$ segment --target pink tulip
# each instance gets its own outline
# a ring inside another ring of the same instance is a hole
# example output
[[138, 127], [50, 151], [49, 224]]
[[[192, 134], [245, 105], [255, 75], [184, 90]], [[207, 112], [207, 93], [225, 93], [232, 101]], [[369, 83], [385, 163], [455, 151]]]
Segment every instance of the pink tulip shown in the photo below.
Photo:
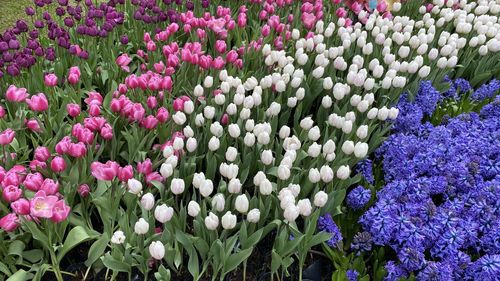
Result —
[[52, 210], [53, 214], [50, 218], [50, 220], [56, 223], [58, 223], [64, 221], [68, 216], [71, 209], [65, 202], [64, 200], [58, 200], [54, 205]]
[[383, 0], [381, 1], [379, 1], [376, 7], [377, 11], [380, 13], [382, 13], [386, 11], [387, 7], [387, 3]]
[[5, 117], [6, 113], [6, 112], [3, 106], [0, 106], [0, 119], [4, 117]]
[[90, 193], [90, 188], [87, 184], [83, 184], [78, 187], [78, 193], [79, 193], [81, 197], [86, 198]]
[[[56, 144], [55, 149], [56, 152], [61, 155], [66, 154], [68, 150], [71, 143], [71, 138], [68, 136], [64, 136], [63, 139]], [[48, 160], [48, 156], [45, 160], [36, 159], [44, 162], [44, 161]], [[77, 124], [80, 125], [81, 127], [81, 124]], [[73, 130], [75, 127], [74, 125]], [[48, 153], [48, 150], [47, 151]]]
[[30, 212], [30, 203], [27, 199], [23, 198], [21, 198], [17, 200], [13, 202], [12, 202], [10, 206], [14, 212], [18, 215], [28, 215]]
[[226, 42], [222, 40], [217, 40], [215, 44], [215, 48], [217, 52], [222, 53], [224, 53], [226, 50]]
[[147, 129], [155, 129], [159, 122], [157, 118], [152, 115], [149, 115], [140, 122], [141, 126]]
[[44, 78], [44, 82], [46, 86], [51, 87], [55, 87], [57, 85], [58, 81], [58, 79], [56, 75], [51, 73], [50, 74], [46, 74]]
[[73, 117], [73, 118], [78, 116], [80, 114], [81, 110], [79, 105], [74, 103], [71, 103], [66, 105], [66, 109], [69, 116]]
[[58, 173], [59, 173], [65, 170], [66, 168], [66, 164], [64, 158], [60, 157], [61, 156], [57, 156], [53, 158], [50, 164], [51, 169], [55, 172]]
[[31, 173], [27, 174], [26, 178], [25, 178], [23, 183], [24, 185], [28, 190], [35, 191], [35, 192], [39, 190], [44, 181], [43, 176], [38, 172], [34, 173]]
[[42, 130], [37, 120], [35, 119], [30, 119], [25, 121], [25, 126], [26, 124], [27, 128], [34, 132], [41, 132]]
[[152, 163], [150, 159], [148, 158], [143, 161], [144, 162], [139, 162], [137, 165], [137, 171], [142, 174], [146, 175], [151, 173], [152, 171]]
[[51, 218], [53, 215], [53, 210], [55, 205], [59, 200], [57, 196], [51, 195], [46, 196], [42, 191], [41, 193], [37, 193], [33, 199], [31, 199], [30, 204], [30, 215], [39, 218]]
[[91, 165], [91, 172], [94, 177], [99, 180], [111, 181], [112, 180], [118, 175], [119, 167], [119, 166], [116, 162], [112, 161], [109, 161], [104, 164], [99, 162], [93, 162]]
[[72, 66], [69, 71], [68, 80], [70, 84], [74, 85], [78, 83], [80, 79], [81, 73], [78, 66]]
[[166, 122], [169, 118], [169, 114], [168, 110], [163, 107], [160, 107], [157, 112], [156, 115], [156, 117], [160, 123], [162, 123]]
[[148, 43], [147, 41], [146, 47], [148, 51], [152, 52], [156, 50], [156, 45], [154, 41], [149, 41]]
[[8, 101], [15, 102], [21, 102], [25, 101], [28, 96], [27, 91], [27, 89], [23, 88], [17, 88], [16, 86], [12, 85], [10, 85], [6, 92], [6, 98]]
[[50, 157], [50, 153], [47, 147], [41, 146], [36, 148], [34, 154], [34, 158], [39, 161], [45, 162]]
[[173, 103], [173, 109], [176, 111], [183, 111], [184, 109], [184, 103], [185, 101], [179, 98], [176, 98]]
[[146, 182], [146, 183], [151, 184], [152, 181], [156, 181], [161, 182], [165, 179], [157, 172], [153, 172], [148, 174], [147, 174], [145, 178]]
[[340, 18], [345, 18], [347, 15], [347, 11], [342, 7], [338, 8], [336, 11], [336, 15]]
[[129, 72], [130, 70], [128, 65], [129, 65], [132, 60], [128, 55], [129, 54], [122, 54], [115, 61], [117, 65], [121, 67], [124, 71]]
[[119, 168], [118, 177], [118, 179], [122, 182], [126, 182], [130, 179], [132, 179], [134, 174], [133, 169], [134, 168], [130, 165], [127, 165], [127, 166]]
[[106, 124], [101, 128], [100, 133], [101, 137], [106, 140], [111, 140], [113, 136], [113, 131], [112, 127], [108, 124]]
[[227, 125], [229, 121], [229, 115], [227, 113], [223, 113], [225, 114], [221, 117], [220, 123], [223, 125]]
[[88, 111], [90, 116], [99, 116], [101, 113], [101, 109], [99, 105], [95, 104], [91, 104], [89, 107]]
[[68, 154], [73, 157], [78, 158], [80, 158], [86, 155], [87, 153], [87, 149], [84, 143], [80, 142], [76, 143], [71, 143], [68, 150]]
[[39, 189], [39, 191], [43, 191], [45, 195], [55, 195], [59, 190], [59, 184], [58, 182], [48, 178], [46, 179], [45, 179]]
[[15, 137], [16, 135], [15, 131], [9, 128], [4, 131], [0, 133], [0, 145], [7, 145], [11, 143]]
[[47, 164], [44, 162], [39, 161], [35, 159], [35, 160], [30, 161], [29, 166], [31, 170], [44, 169], [47, 167]]
[[34, 111], [38, 112], [42, 112], [48, 109], [48, 101], [46, 97], [43, 93], [39, 93], [39, 94], [31, 96], [31, 98], [26, 99], [26, 103], [27, 103], [29, 108]]
[[11, 213], [5, 216], [0, 219], [0, 228], [7, 232], [11, 232], [15, 230], [19, 226], [17, 214]]
[[16, 186], [12, 185], [11, 185], [3, 187], [2, 196], [5, 201], [11, 203], [9, 202], [13, 202], [19, 199], [22, 195], [22, 190]]

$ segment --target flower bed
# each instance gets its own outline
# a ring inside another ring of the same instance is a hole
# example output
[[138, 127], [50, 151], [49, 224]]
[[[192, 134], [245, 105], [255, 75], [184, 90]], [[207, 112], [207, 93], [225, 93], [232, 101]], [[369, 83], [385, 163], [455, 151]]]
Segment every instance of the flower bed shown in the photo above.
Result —
[[[249, 268], [256, 268], [251, 256], [267, 261], [262, 271], [282, 281], [285, 276], [302, 280], [303, 266], [313, 262], [322, 243], [341, 249], [344, 226], [332, 222], [339, 215], [348, 219], [369, 202], [373, 192], [358, 186], [363, 178], [352, 172], [357, 163], [373, 153], [390, 131], [420, 131], [420, 118], [433, 112], [444, 88], [450, 88], [446, 79], [457, 77], [470, 79], [471, 87], [455, 79], [448, 94], [478, 86], [498, 74], [499, 42], [497, 34], [499, 5], [494, 0], [477, 3], [439, 1], [421, 7], [414, 1], [387, 6], [384, 2], [361, 9], [360, 2], [344, 3], [337, 1], [193, 1], [111, 0], [106, 2], [37, 0], [26, 11], [31, 23], [20, 20], [0, 37], [0, 92], [4, 94], [0, 111], [1, 169], [0, 237], [6, 246], [0, 249], [0, 272], [6, 276], [35, 280], [95, 277], [99, 279], [139, 278], [160, 280], [245, 278]], [[472, 94], [473, 99], [489, 98], [499, 89], [495, 80]], [[369, 229], [366, 214], [366, 233], [356, 236], [356, 248], [367, 250], [364, 241], [382, 234]], [[395, 158], [393, 174], [387, 174], [387, 182], [410, 173]], [[415, 93], [417, 107], [408, 102], [406, 92]], [[365, 160], [359, 169], [369, 171], [371, 163]], [[380, 245], [391, 240], [391, 235], [383, 235]], [[446, 175], [435, 172], [436, 181]], [[76, 262], [79, 268], [66, 272]], [[352, 211], [344, 209], [344, 198]], [[341, 9], [347, 3], [351, 12]], [[434, 81], [421, 84], [421, 78]], [[423, 267], [404, 269], [419, 271]]]

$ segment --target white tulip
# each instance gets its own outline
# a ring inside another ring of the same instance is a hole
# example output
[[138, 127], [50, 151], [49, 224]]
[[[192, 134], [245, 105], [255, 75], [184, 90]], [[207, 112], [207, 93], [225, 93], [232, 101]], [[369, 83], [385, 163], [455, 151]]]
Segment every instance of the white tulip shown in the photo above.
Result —
[[296, 220], [300, 213], [300, 208], [292, 204], [290, 205], [288, 205], [286, 209], [284, 211], [284, 217], [287, 222], [293, 222]]
[[309, 216], [312, 212], [312, 208], [311, 203], [309, 199], [302, 199], [298, 201], [297, 206], [299, 209], [299, 214], [305, 217]]
[[343, 165], [345, 166], [340, 166], [338, 170], [337, 171], [337, 178], [342, 179], [340, 180], [344, 180], [348, 178], [349, 178], [350, 174], [350, 170], [349, 166]]
[[260, 219], [260, 213], [259, 209], [253, 209], [251, 210], [250, 210], [247, 216], [247, 220], [251, 223], [258, 223]]
[[341, 148], [344, 153], [344, 154], [349, 155], [353, 153], [354, 151], [355, 146], [353, 141], [348, 140], [344, 142]]
[[235, 209], [239, 212], [243, 214], [244, 214], [248, 211], [249, 207], [249, 201], [246, 195], [244, 194], [237, 196], [235, 200]]
[[126, 236], [125, 236], [123, 231], [115, 231], [113, 235], [110, 241], [111, 241], [111, 243], [119, 245], [119, 244], [123, 244], [125, 242]]
[[160, 174], [161, 174], [163, 178], [169, 178], [173, 173], [173, 169], [172, 165], [164, 163], [163, 163], [160, 168]]
[[312, 168], [309, 170], [308, 177], [309, 181], [313, 183], [316, 183], [320, 181], [321, 177], [319, 170], [316, 168]]
[[192, 137], [188, 138], [188, 139], [186, 143], [186, 148], [188, 152], [194, 152], [196, 150], [197, 146], [197, 140], [195, 138]]
[[212, 199], [211, 203], [213, 208], [219, 212], [221, 212], [224, 210], [225, 206], [225, 200], [223, 195], [219, 193], [220, 194], [216, 194]]
[[368, 133], [368, 126], [366, 125], [362, 125], [359, 127], [358, 128], [356, 132], [356, 136], [361, 139], [363, 139], [367, 137]]
[[199, 213], [201, 209], [198, 203], [194, 201], [190, 201], [188, 204], [187, 209], [188, 207], [188, 215], [190, 215], [192, 217], [196, 217]]
[[332, 181], [333, 180], [334, 174], [333, 170], [329, 166], [325, 165], [321, 167], [320, 172], [321, 179], [324, 183], [328, 183]]
[[184, 192], [185, 186], [184, 180], [179, 178], [173, 178], [171, 184], [171, 190], [174, 195], [178, 195]]
[[214, 213], [210, 212], [208, 216], [205, 219], [205, 226], [210, 230], [216, 230], [218, 226], [219, 222], [219, 220], [217, 216]]
[[354, 155], [358, 158], [363, 158], [367, 155], [368, 149], [368, 144], [363, 142], [357, 142], [354, 148]]
[[228, 192], [234, 194], [239, 193], [241, 190], [242, 185], [239, 179], [235, 178], [234, 178], [230, 180], [228, 184]]
[[323, 191], [320, 191], [316, 193], [314, 197], [314, 205], [321, 208], [322, 207], [327, 204], [328, 199], [328, 195]]
[[157, 260], [162, 260], [165, 254], [165, 248], [161, 241], [155, 241], [151, 243], [149, 247], [149, 252], [151, 256], [152, 257]]
[[211, 151], [216, 151], [220, 146], [220, 141], [216, 136], [212, 136], [210, 140], [209, 139], [208, 147], [210, 150]]
[[270, 195], [272, 192], [273, 186], [272, 188], [272, 184], [268, 179], [264, 179], [260, 182], [259, 186], [259, 190], [262, 195]]
[[286, 180], [290, 177], [291, 173], [289, 167], [283, 165], [279, 165], [278, 168], [278, 178], [282, 180]]
[[206, 179], [202, 181], [200, 186], [199, 187], [200, 194], [204, 197], [206, 197], [210, 196], [214, 189], [213, 184], [213, 183], [210, 179]]
[[264, 150], [261, 154], [261, 160], [264, 165], [271, 165], [274, 160], [274, 158], [271, 150]]
[[143, 218], [141, 218], [135, 223], [134, 227], [134, 231], [135, 233], [140, 235], [145, 234], [147, 233], [149, 229], [149, 225], [147, 221]]
[[237, 217], [234, 215], [229, 211], [223, 215], [223, 216], [221, 220], [222, 226], [225, 229], [233, 229], [236, 225]]
[[146, 210], [150, 210], [154, 207], [155, 201], [154, 195], [150, 193], [147, 193], [143, 195], [140, 202], [142, 207]]
[[137, 180], [132, 178], [127, 181], [127, 184], [128, 190], [130, 193], [138, 195], [142, 190], [143, 187], [141, 182]]
[[[206, 88], [211, 88], [213, 85], [213, 77], [211, 76], [206, 76], [204, 80], [203, 85]], [[197, 96], [199, 95], [194, 94]], [[203, 93], [200, 95], [201, 96]]]
[[157, 221], [161, 223], [165, 223], [169, 221], [170, 221], [173, 216], [174, 211], [172, 207], [168, 207], [166, 204], [162, 204], [162, 205], [156, 207], [154, 213], [154, 215]]

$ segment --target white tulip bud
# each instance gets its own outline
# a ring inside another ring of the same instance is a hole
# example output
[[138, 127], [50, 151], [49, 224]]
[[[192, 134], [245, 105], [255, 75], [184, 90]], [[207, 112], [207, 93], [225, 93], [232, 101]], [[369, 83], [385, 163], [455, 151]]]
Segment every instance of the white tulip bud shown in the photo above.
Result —
[[143, 187], [141, 182], [137, 180], [132, 178], [127, 181], [127, 184], [128, 190], [130, 193], [138, 195], [142, 190]]
[[279, 165], [278, 168], [278, 178], [282, 180], [286, 180], [290, 177], [291, 173], [289, 167], [283, 165]]
[[230, 180], [228, 184], [228, 192], [234, 194], [239, 193], [241, 190], [242, 185], [239, 179], [235, 178], [234, 178]]
[[273, 155], [271, 150], [264, 150], [261, 154], [261, 160], [264, 165], [268, 165], [272, 164], [272, 163], [274, 159]]
[[321, 135], [320, 134], [320, 130], [318, 126], [313, 126], [308, 132], [308, 138], [313, 141], [315, 141], [319, 139]]
[[210, 140], [209, 139], [208, 147], [210, 150], [211, 151], [216, 151], [220, 146], [220, 141], [216, 136], [212, 136]]
[[204, 117], [208, 119], [210, 119], [214, 118], [215, 114], [215, 108], [211, 106], [206, 106], [204, 109], [203, 114], [204, 112]]
[[237, 196], [235, 200], [235, 207], [237, 211], [243, 214], [247, 213], [247, 212], [249, 208], [249, 201], [246, 195], [244, 194]]
[[173, 178], [171, 184], [171, 190], [174, 195], [178, 195], [184, 192], [185, 186], [184, 180], [179, 178]]
[[191, 137], [187, 140], [186, 147], [187, 151], [190, 152], [194, 152], [196, 150], [197, 146], [197, 140], [195, 138]]
[[384, 121], [387, 119], [389, 112], [389, 111], [385, 106], [383, 107], [378, 110], [377, 117], [379, 120]]
[[343, 165], [345, 166], [340, 166], [338, 170], [337, 171], [337, 178], [342, 179], [340, 180], [344, 180], [348, 178], [349, 178], [350, 174], [350, 170], [349, 166]]
[[320, 191], [316, 193], [314, 197], [314, 205], [320, 208], [327, 204], [328, 199], [328, 195], [323, 191]]
[[238, 125], [236, 124], [230, 124], [228, 127], [228, 131], [230, 136], [234, 138], [238, 138], [240, 135], [240, 129]]
[[177, 125], [183, 125], [186, 121], [187, 120], [186, 116], [183, 112], [179, 111], [172, 115], [172, 118]]
[[198, 203], [194, 201], [190, 201], [188, 204], [187, 208], [188, 210], [188, 215], [190, 215], [192, 217], [196, 217], [199, 213], [201, 209]]
[[[206, 88], [211, 88], [213, 85], [213, 78], [212, 76], [208, 76], [204, 78], [203, 86]], [[199, 95], [200, 96], [204, 93], [202, 91], [201, 95]], [[197, 96], [199, 96], [198, 95], [194, 94]]]
[[170, 221], [173, 216], [174, 210], [172, 207], [168, 207], [166, 204], [162, 204], [162, 205], [156, 207], [154, 213], [154, 215], [157, 221], [161, 223], [165, 223], [169, 221]]
[[155, 202], [155, 198], [154, 198], [153, 194], [149, 193], [147, 193], [143, 195], [140, 202], [142, 207], [146, 210], [151, 210], [154, 206]]
[[126, 236], [125, 236], [123, 231], [115, 231], [111, 239], [111, 243], [119, 245], [119, 244], [123, 244], [125, 242]]
[[341, 148], [343, 152], [347, 155], [349, 155], [353, 153], [354, 151], [354, 142], [349, 140], [348, 140], [344, 142]]
[[204, 115], [200, 113], [196, 115], [195, 120], [195, 125], [198, 127], [200, 127], [204, 125], [205, 120], [203, 116]]
[[358, 158], [363, 158], [367, 155], [368, 149], [368, 144], [363, 142], [357, 142], [354, 148], [354, 155]]
[[234, 147], [228, 147], [225, 154], [225, 157], [227, 161], [231, 162], [235, 161], [236, 158], [238, 153], [236, 148]]
[[319, 170], [316, 168], [311, 168], [309, 171], [308, 177], [309, 181], [313, 183], [317, 183], [321, 180], [321, 176]]
[[218, 226], [219, 222], [219, 220], [217, 216], [214, 213], [210, 212], [208, 216], [205, 219], [205, 226], [206, 226], [208, 230], [216, 230]]
[[286, 125], [282, 126], [279, 132], [279, 136], [281, 139], [285, 139], [285, 138], [289, 137], [291, 129], [287, 126]]
[[215, 103], [218, 105], [223, 105], [225, 103], [226, 99], [225, 95], [223, 94], [217, 94], [214, 98]]
[[342, 126], [342, 130], [345, 134], [349, 134], [352, 130], [352, 123], [353, 125], [352, 121], [347, 121], [343, 122]]
[[251, 223], [258, 223], [260, 219], [260, 213], [259, 209], [253, 209], [251, 210], [250, 210], [247, 216], [247, 220]]
[[334, 174], [333, 170], [329, 166], [325, 165], [321, 167], [320, 171], [321, 179], [324, 183], [328, 183], [332, 181], [334, 177]]
[[255, 144], [256, 138], [255, 140], [255, 135], [253, 133], [247, 132], [244, 138], [244, 143], [247, 147], [251, 147]]
[[309, 199], [302, 199], [298, 201], [297, 206], [299, 209], [300, 216], [301, 215], [305, 217], [309, 216], [312, 212], [312, 208], [311, 203]]
[[224, 210], [225, 206], [225, 199], [223, 195], [219, 193], [214, 196], [211, 202], [212, 206], [212, 208], [218, 211], [218, 212], [222, 212]]
[[367, 114], [367, 118], [371, 120], [376, 118], [378, 114], [378, 109], [376, 108], [371, 108], [368, 112]]
[[164, 258], [165, 254], [165, 248], [161, 241], [155, 241], [151, 243], [149, 247], [149, 252], [152, 258], [153, 258], [157, 260], [161, 260]]
[[268, 179], [264, 179], [260, 182], [259, 186], [259, 190], [262, 195], [270, 195], [272, 192], [272, 184]]
[[223, 216], [221, 220], [222, 226], [225, 229], [233, 229], [236, 225], [237, 219], [235, 215], [234, 215], [229, 211], [223, 215]]
[[357, 129], [356, 134], [358, 138], [363, 139], [367, 137], [368, 133], [368, 126], [366, 125], [362, 125]]
[[319, 143], [314, 142], [314, 143], [310, 145], [307, 152], [310, 157], [314, 158], [318, 157], [321, 151], [321, 145], [317, 144]]
[[393, 107], [389, 109], [389, 111], [388, 118], [392, 120], [395, 120], [397, 117], [399, 113], [399, 109], [395, 107]]
[[213, 191], [214, 187], [213, 188], [213, 183], [210, 179], [206, 179], [202, 181], [199, 187], [200, 194], [204, 197], [207, 197], [211, 195]]
[[300, 208], [292, 204], [289, 205], [288, 205], [284, 212], [284, 216], [285, 220], [289, 222], [293, 222], [296, 220], [300, 213]]
[[134, 227], [134, 231], [135, 233], [140, 235], [145, 234], [147, 233], [149, 229], [149, 225], [147, 221], [143, 218], [141, 218], [135, 223]]
[[184, 111], [186, 114], [190, 114], [194, 112], [194, 102], [191, 100], [189, 100], [184, 103]]
[[300, 127], [305, 130], [307, 130], [311, 129], [314, 124], [314, 122], [311, 117], [306, 117], [300, 121]]

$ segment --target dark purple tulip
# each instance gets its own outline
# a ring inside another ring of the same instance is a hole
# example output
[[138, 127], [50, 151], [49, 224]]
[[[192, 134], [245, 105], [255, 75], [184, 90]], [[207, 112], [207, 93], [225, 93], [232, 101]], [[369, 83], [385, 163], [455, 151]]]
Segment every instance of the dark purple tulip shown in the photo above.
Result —
[[77, 27], [77, 33], [81, 34], [85, 34], [86, 30], [85, 26], [81, 26], [81, 25]]
[[131, 1], [132, 5], [138, 5], [139, 4], [139, 0], [133, 0]]
[[69, 53], [73, 55], [75, 55], [77, 53], [77, 49], [76, 45], [71, 45], [69, 49]]
[[35, 0], [35, 5], [39, 7], [44, 7], [45, 5], [46, 4], [42, 1], [44, 0]]
[[79, 57], [83, 59], [88, 59], [89, 55], [87, 51], [83, 50], [85, 51], [80, 52]]
[[2, 71], [0, 69], [0, 77], [1, 79], [4, 75]]
[[73, 17], [76, 13], [76, 11], [74, 7], [70, 6], [68, 6], [67, 9], [68, 14], [72, 15]]
[[63, 6], [67, 6], [68, 4], [68, 0], [58, 0], [59, 5]]
[[14, 64], [12, 64], [7, 67], [7, 73], [12, 76], [16, 76], [20, 74], [20, 72], [18, 66]]
[[9, 62], [13, 61], [14, 58], [12, 53], [8, 52], [4, 52], [3, 55], [3, 59], [5, 62]]
[[40, 47], [35, 50], [35, 55], [39, 56], [43, 56], [44, 55], [44, 51], [43, 48]]
[[56, 14], [61, 17], [62, 16], [66, 13], [65, 9], [62, 7], [57, 7], [56, 10]]
[[175, 0], [176, 4], [178, 5], [182, 5], [183, 0]]
[[46, 59], [50, 61], [54, 61], [55, 59], [55, 51], [53, 47], [49, 47], [48, 49], [47, 47], [46, 54]]
[[105, 30], [100, 30], [98, 33], [99, 36], [103, 38], [107, 37], [108, 32]]
[[152, 12], [156, 14], [157, 14], [161, 12], [161, 8], [158, 6], [156, 6], [152, 8]]
[[74, 26], [74, 22], [72, 18], [68, 17], [67, 16], [64, 20], [64, 24], [68, 27], [72, 27]]
[[172, 4], [172, 0], [163, 0], [163, 3], [167, 5], [168, 5]]
[[51, 17], [49, 13], [48, 12], [44, 12], [43, 14], [43, 18], [47, 21], [51, 20]]
[[3, 36], [3, 40], [7, 42], [14, 38], [10, 32], [11, 31], [6, 31]]
[[33, 16], [35, 13], [35, 9], [32, 7], [26, 7], [25, 12], [28, 16]]
[[16, 50], [20, 48], [20, 44], [17, 40], [13, 39], [12, 38], [9, 42], [9, 48], [12, 49], [16, 49]]
[[187, 1], [186, 4], [186, 8], [191, 11], [194, 10], [194, 3], [191, 1]]
[[8, 50], [9, 48], [9, 46], [7, 42], [1, 41], [0, 42], [0, 53], [2, 53]]
[[120, 40], [121, 44], [125, 45], [128, 44], [129, 40], [127, 35], [122, 35], [120, 38]]
[[33, 31], [32, 29], [29, 33], [30, 37], [34, 39], [38, 38], [39, 34], [39, 31], [35, 29]]
[[208, 0], [202, 0], [201, 3], [202, 7], [205, 8], [205, 9], [209, 7], [210, 3], [210, 1]]
[[35, 27], [40, 29], [44, 27], [44, 22], [40, 20], [35, 20], [34, 25]]
[[51, 0], [44, 0], [44, 3], [48, 5], [51, 4], [52, 4], [53, 1]]

